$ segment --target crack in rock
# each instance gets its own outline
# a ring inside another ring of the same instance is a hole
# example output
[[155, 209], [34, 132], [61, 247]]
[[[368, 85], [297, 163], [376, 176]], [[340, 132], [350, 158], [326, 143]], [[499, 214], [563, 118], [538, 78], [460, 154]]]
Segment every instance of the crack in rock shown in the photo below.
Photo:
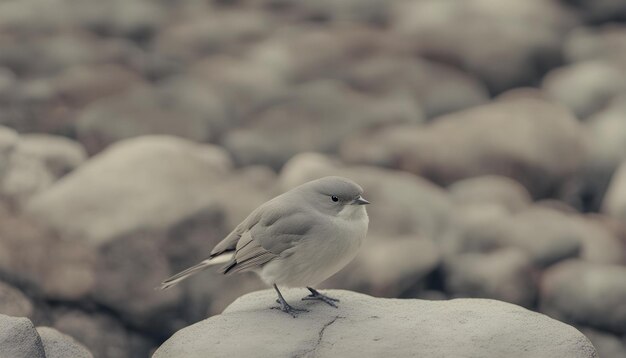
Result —
[[339, 316], [335, 316], [332, 320], [324, 324], [320, 330], [318, 334], [318, 338], [314, 346], [310, 349], [305, 351], [300, 354], [294, 355], [294, 358], [309, 357], [316, 357], [317, 355], [317, 351], [322, 342], [325, 331], [328, 327], [335, 323], [338, 319], [342, 319], [346, 317]]

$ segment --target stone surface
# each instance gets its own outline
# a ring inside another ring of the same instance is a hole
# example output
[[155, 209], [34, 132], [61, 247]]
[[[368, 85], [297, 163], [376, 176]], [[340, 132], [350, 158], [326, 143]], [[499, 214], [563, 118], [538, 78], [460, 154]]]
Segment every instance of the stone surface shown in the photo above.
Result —
[[[420, 120], [420, 116], [413, 102], [403, 97], [376, 98], [358, 93], [337, 81], [327, 80], [319, 80], [296, 87], [283, 98], [256, 115], [254, 119], [227, 134], [223, 144], [232, 154], [236, 162], [241, 165], [262, 164], [279, 169], [289, 158], [298, 153], [308, 151], [315, 151], [329, 153], [336, 151], [345, 136], [363, 130], [395, 123], [415, 123]], [[287, 131], [293, 135], [286, 136]]]
[[508, 248], [494, 251], [485, 254], [479, 253], [470, 253], [448, 258], [444, 261], [445, 282], [446, 292], [457, 297], [477, 297], [497, 299], [527, 307], [533, 307], [536, 297], [536, 285], [535, 270], [531, 258], [521, 250]]
[[620, 334], [626, 333], [626, 279], [626, 267], [618, 265], [608, 265], [589, 263], [576, 260], [570, 260], [550, 268], [544, 273], [540, 287], [540, 305], [542, 312], [561, 320]]
[[496, 205], [504, 208], [510, 212], [517, 212], [529, 206], [532, 202], [532, 198], [526, 189], [518, 183], [506, 177], [500, 176], [484, 176], [461, 180], [448, 187], [449, 194], [452, 200], [456, 203], [464, 206], [483, 205]]
[[570, 108], [580, 119], [584, 119], [606, 106], [609, 101], [621, 94], [626, 93], [626, 68], [605, 61], [598, 60], [592, 61], [578, 62], [565, 67], [554, 69], [544, 77], [542, 87], [550, 97]]
[[[448, 301], [437, 301], [381, 299], [345, 291], [327, 291], [329, 295], [342, 299], [338, 310], [318, 303], [302, 303], [298, 301], [304, 290], [285, 290], [285, 297], [297, 307], [306, 307], [310, 310], [295, 319], [279, 311], [268, 309], [274, 304], [275, 292], [268, 290], [243, 296], [229, 307], [223, 314], [198, 323], [176, 333], [155, 352], [153, 358], [204, 357], [208, 351], [215, 357], [262, 356], [372, 357], [384, 355], [399, 357], [429, 356], [488, 357], [515, 356], [550, 357], [597, 357], [596, 351], [587, 338], [573, 327], [514, 305], [486, 299], [460, 299]], [[251, 322], [262, 322], [263, 330]]]
[[46, 358], [42, 342], [33, 324], [29, 319], [25, 318], [12, 317], [0, 314], [0, 357], [23, 358]]
[[564, 44], [564, 55], [567, 61], [572, 62], [577, 62], [598, 59], [612, 61], [618, 61], [626, 59], [626, 26], [618, 23], [610, 23], [600, 26], [579, 28], [572, 30]]
[[4, 282], [0, 281], [0, 314], [15, 317], [32, 317], [34, 312], [34, 306], [31, 300], [18, 289]]
[[390, 126], [374, 132], [359, 134], [348, 139], [341, 148], [341, 157], [348, 162], [379, 165], [405, 170], [423, 176], [443, 185], [447, 185], [464, 178], [491, 174], [508, 176], [522, 184], [535, 196], [544, 195], [566, 178], [573, 175], [582, 166], [586, 153], [586, 139], [584, 128], [566, 109], [540, 98], [530, 96], [525, 93], [514, 92], [492, 103], [453, 113], [435, 119], [428, 126], [410, 125]]
[[81, 344], [77, 342], [71, 337], [60, 332], [53, 328], [47, 327], [37, 327], [37, 331], [41, 339], [44, 349], [46, 358], [65, 358], [69, 357], [82, 358], [93, 358], [93, 355]]

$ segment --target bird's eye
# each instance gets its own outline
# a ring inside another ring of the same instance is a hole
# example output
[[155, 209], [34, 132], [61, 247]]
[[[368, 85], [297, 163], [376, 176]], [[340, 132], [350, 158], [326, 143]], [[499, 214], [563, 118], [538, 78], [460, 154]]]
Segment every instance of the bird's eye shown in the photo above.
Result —
[[339, 200], [337, 196], [333, 195], [332, 197], [331, 195], [331, 200], [334, 202], [338, 202], [338, 200]]

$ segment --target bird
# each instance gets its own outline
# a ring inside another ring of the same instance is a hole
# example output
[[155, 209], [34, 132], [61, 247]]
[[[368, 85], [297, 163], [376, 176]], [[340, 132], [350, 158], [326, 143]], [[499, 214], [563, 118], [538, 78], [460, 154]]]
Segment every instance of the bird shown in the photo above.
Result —
[[167, 289], [195, 274], [215, 265], [223, 264], [219, 271], [226, 275], [239, 272], [253, 271], [269, 286], [273, 287], [278, 295], [276, 308], [294, 317], [309, 310], [295, 308], [286, 301], [278, 287], [306, 287], [311, 293], [301, 300], [317, 300], [337, 308], [338, 299], [324, 295], [314, 288], [348, 264], [355, 257], [367, 234], [369, 220], [365, 207], [369, 202], [363, 196], [363, 188], [350, 179], [337, 176], [329, 176], [307, 182], [277, 196], [256, 208], [220, 242], [215, 246], [205, 260], [163, 281], [160, 288]]

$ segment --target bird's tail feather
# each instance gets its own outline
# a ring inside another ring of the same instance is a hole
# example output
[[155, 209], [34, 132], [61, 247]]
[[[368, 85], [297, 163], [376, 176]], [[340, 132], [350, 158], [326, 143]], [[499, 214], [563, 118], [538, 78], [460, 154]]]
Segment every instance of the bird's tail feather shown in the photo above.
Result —
[[228, 262], [233, 259], [233, 254], [229, 253], [227, 254], [223, 254], [219, 256], [207, 259], [194, 266], [191, 267], [165, 280], [161, 284], [160, 289], [163, 290], [167, 289], [177, 284], [191, 276], [208, 268], [212, 266]]

